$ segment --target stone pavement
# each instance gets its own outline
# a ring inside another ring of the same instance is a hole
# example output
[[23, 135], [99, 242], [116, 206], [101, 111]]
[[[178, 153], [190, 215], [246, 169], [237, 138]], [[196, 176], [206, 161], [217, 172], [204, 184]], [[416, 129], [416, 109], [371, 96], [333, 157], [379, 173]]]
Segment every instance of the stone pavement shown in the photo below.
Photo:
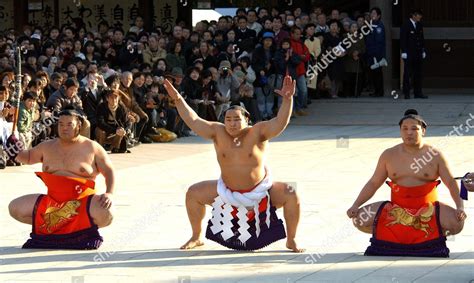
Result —
[[[23, 166], [0, 171], [0, 282], [256, 282], [474, 282], [474, 258], [473, 241], [474, 205], [472, 200], [465, 202], [468, 218], [461, 234], [449, 238], [450, 258], [364, 257], [363, 253], [368, 244], [370, 235], [356, 231], [345, 213], [364, 184], [372, 174], [379, 156], [384, 149], [400, 142], [398, 121], [407, 107], [417, 108], [426, 118], [429, 125], [426, 139], [433, 144], [442, 144], [441, 149], [448, 158], [453, 174], [459, 176], [474, 169], [474, 128], [455, 137], [445, 138], [454, 126], [465, 122], [474, 113], [472, 97], [444, 95], [422, 101], [414, 100], [409, 102], [384, 98], [380, 100], [367, 98], [332, 101], [323, 100], [315, 101], [309, 109], [313, 116], [295, 118], [284, 134], [270, 143], [267, 161], [276, 179], [294, 183], [302, 201], [302, 215], [298, 236], [299, 243], [308, 250], [303, 254], [288, 253], [282, 240], [259, 252], [234, 252], [206, 240], [206, 245], [192, 251], [182, 251], [177, 248], [191, 236], [184, 204], [186, 188], [196, 181], [218, 178], [219, 172], [212, 144], [198, 137], [180, 139], [170, 144], [141, 145], [128, 155], [113, 155], [112, 160], [117, 170], [118, 182], [115, 197], [115, 219], [112, 225], [101, 230], [105, 242], [98, 251], [56, 251], [20, 249], [30, 231], [31, 227], [14, 221], [9, 217], [7, 207], [10, 200], [23, 194], [45, 192], [43, 185], [33, 174], [40, 166]], [[384, 185], [374, 196], [373, 201], [389, 199], [389, 188]], [[453, 204], [445, 185], [440, 185], [439, 194], [442, 201]], [[103, 178], [97, 178], [99, 193], [104, 190]]]

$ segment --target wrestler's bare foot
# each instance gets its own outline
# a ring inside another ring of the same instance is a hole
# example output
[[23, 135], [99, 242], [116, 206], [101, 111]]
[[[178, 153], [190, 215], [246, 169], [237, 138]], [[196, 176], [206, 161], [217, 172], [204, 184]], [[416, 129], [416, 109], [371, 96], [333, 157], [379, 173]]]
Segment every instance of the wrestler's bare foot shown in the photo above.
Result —
[[306, 250], [302, 248], [298, 248], [295, 240], [293, 239], [288, 239], [286, 245], [286, 247], [296, 253], [301, 253], [305, 251]]
[[200, 238], [191, 237], [191, 239], [186, 242], [180, 249], [192, 249], [196, 247], [204, 245], [204, 242], [199, 239]]

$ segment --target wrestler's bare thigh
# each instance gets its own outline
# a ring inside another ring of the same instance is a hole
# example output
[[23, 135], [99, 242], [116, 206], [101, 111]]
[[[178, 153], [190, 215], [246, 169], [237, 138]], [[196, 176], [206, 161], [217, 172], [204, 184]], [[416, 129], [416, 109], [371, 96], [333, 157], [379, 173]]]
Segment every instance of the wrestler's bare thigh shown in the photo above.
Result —
[[286, 183], [280, 182], [274, 182], [272, 187], [270, 190], [270, 197], [272, 205], [276, 207], [276, 208], [280, 208], [284, 206], [285, 204], [289, 199], [297, 196], [296, 188], [291, 187], [291, 186]]
[[92, 198], [89, 212], [95, 224], [100, 228], [110, 225], [112, 221], [113, 217], [112, 213], [110, 208], [108, 209], [101, 206], [100, 199], [101, 195], [94, 195]]
[[32, 224], [33, 219], [33, 210], [36, 202], [40, 194], [28, 194], [30, 195], [25, 195], [15, 199], [9, 203], [9, 211], [11, 216], [17, 220], [23, 223], [28, 224]]
[[187, 197], [189, 197], [195, 200], [199, 203], [203, 205], [212, 205], [212, 204], [217, 196], [217, 180], [207, 180], [197, 183], [196, 183], [190, 186], [187, 193]]

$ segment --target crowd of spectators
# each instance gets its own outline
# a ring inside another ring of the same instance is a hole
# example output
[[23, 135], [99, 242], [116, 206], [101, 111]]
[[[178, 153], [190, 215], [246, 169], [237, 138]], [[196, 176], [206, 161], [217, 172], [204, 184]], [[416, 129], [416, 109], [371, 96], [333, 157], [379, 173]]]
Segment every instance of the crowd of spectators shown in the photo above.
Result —
[[[252, 124], [276, 116], [281, 99], [273, 92], [281, 87], [283, 77], [288, 74], [298, 82], [292, 117], [309, 115], [306, 109], [313, 99], [361, 96], [363, 89], [373, 89], [372, 96], [383, 96], [382, 76], [385, 54], [385, 30], [380, 18], [381, 12], [377, 7], [370, 11], [349, 13], [335, 9], [325, 11], [322, 7], [315, 7], [310, 11], [302, 11], [301, 7], [290, 10], [267, 9], [261, 7], [257, 9], [238, 9], [235, 16], [222, 16], [216, 21], [201, 21], [191, 28], [183, 22], [177, 23], [169, 33], [164, 32], [159, 26], [147, 31], [143, 18], [138, 16], [128, 30], [112, 27], [106, 22], [99, 23], [96, 30], [88, 30], [77, 22], [71, 26], [55, 27], [45, 31], [40, 27], [25, 26], [21, 31], [10, 29], [0, 34], [0, 138], [4, 144], [11, 131], [16, 106], [15, 87], [15, 46], [22, 46], [22, 93], [17, 128], [21, 139], [27, 148], [57, 135], [54, 125], [55, 113], [65, 109], [74, 109], [83, 116], [81, 134], [95, 140], [113, 153], [130, 152], [130, 148], [142, 143], [169, 142], [179, 137], [195, 135], [182, 121], [163, 87], [164, 78], [170, 80], [200, 117], [212, 121], [223, 121], [222, 113], [231, 105], [240, 104], [249, 111]], [[362, 27], [371, 21], [372, 31], [344, 49], [341, 44], [345, 38], [359, 34]], [[319, 72], [312, 72], [314, 66], [324, 61], [324, 56], [337, 48], [342, 50]], [[18, 165], [10, 160], [8, 165]]]

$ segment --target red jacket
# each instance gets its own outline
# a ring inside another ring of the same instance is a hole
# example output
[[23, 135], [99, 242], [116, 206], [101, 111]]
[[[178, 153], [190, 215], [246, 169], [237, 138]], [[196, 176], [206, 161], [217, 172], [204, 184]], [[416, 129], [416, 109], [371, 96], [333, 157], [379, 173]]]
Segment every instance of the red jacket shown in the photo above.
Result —
[[292, 37], [291, 39], [291, 47], [293, 54], [302, 55], [301, 57], [302, 61], [296, 66], [296, 73], [298, 77], [302, 75], [305, 75], [306, 72], [305, 63], [309, 61], [310, 57], [310, 54], [307, 48], [301, 40], [296, 41]]

